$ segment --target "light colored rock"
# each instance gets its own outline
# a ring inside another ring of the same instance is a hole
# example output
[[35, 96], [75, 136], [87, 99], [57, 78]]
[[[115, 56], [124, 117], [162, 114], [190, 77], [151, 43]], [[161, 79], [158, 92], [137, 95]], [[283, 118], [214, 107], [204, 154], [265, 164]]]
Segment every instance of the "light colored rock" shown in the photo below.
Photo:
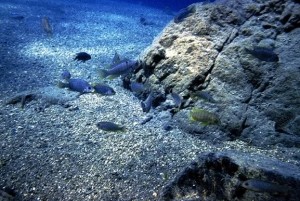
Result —
[[[300, 61], [299, 42], [300, 38], [299, 19], [299, 3], [289, 0], [280, 1], [276, 0], [261, 1], [243, 0], [228, 0], [210, 4], [194, 4], [196, 11], [187, 16], [179, 22], [171, 22], [155, 40], [151, 46], [141, 55], [142, 68], [131, 79], [143, 80], [154, 91], [165, 97], [171, 88], [188, 100], [193, 92], [205, 89], [211, 93], [218, 104], [213, 104], [200, 100], [193, 100], [187, 107], [195, 106], [218, 112], [221, 120], [219, 127], [219, 135], [226, 133], [231, 140], [239, 138], [256, 145], [277, 144], [282, 143], [286, 146], [300, 146], [300, 115], [300, 70], [299, 65]], [[258, 47], [267, 49], [274, 52], [279, 58], [278, 62], [267, 62], [249, 53], [248, 49], [257, 49]], [[185, 119], [180, 125], [189, 125], [187, 112], [183, 111], [175, 118], [178, 123]], [[200, 130], [195, 128], [187, 130]]]

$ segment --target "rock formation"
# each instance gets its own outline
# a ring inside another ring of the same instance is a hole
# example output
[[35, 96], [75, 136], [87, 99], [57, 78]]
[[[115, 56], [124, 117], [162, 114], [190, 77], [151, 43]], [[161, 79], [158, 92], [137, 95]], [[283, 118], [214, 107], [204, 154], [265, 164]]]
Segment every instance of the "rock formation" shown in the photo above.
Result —
[[[129, 78], [129, 82], [134, 81], [144, 82], [149, 88], [148, 92], [153, 91], [156, 96], [155, 106], [162, 105], [170, 91], [180, 94], [185, 100], [184, 107], [174, 115], [173, 122], [181, 128], [205, 139], [214, 139], [229, 140], [240, 139], [258, 146], [272, 145], [276, 144], [288, 147], [300, 147], [300, 44], [300, 6], [299, 2], [290, 0], [223, 0], [210, 4], [194, 4], [189, 7], [186, 12], [193, 11], [180, 16], [180, 20], [170, 22], [149, 48], [143, 52], [140, 58], [140, 67], [134, 75]], [[188, 114], [192, 107], [198, 107], [218, 114], [221, 124], [214, 126], [205, 126], [189, 121]], [[196, 98], [192, 95], [200, 91], [205, 91], [212, 95], [215, 103]], [[148, 95], [143, 93], [140, 97], [143, 99]]]
[[[185, 168], [172, 180], [163, 189], [160, 196], [160, 201], [181, 200], [191, 201], [194, 200], [238, 200], [242, 201], [251, 200], [261, 201], [298, 200], [300, 189], [299, 171], [297, 167], [291, 166], [276, 160], [257, 155], [249, 157], [249, 154], [243, 153], [239, 153], [232, 151], [216, 154], [212, 153], [201, 154], [198, 158]], [[248, 188], [243, 187], [243, 183], [250, 180], [256, 181], [255, 188]], [[273, 167], [272, 171], [268, 167]]]

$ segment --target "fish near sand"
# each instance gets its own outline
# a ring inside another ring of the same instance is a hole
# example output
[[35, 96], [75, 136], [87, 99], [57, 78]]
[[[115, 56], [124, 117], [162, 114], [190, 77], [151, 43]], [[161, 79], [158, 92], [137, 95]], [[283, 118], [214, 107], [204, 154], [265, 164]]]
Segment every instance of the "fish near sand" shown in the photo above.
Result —
[[111, 66], [113, 66], [120, 63], [121, 61], [120, 55], [119, 55], [116, 51], [112, 60]]
[[277, 62], [279, 61], [279, 57], [278, 56], [272, 49], [261, 47], [255, 47], [251, 49], [245, 48], [245, 49], [247, 53], [252, 55], [260, 60], [268, 62]]
[[244, 188], [248, 190], [259, 192], [265, 192], [273, 194], [280, 194], [287, 195], [290, 190], [291, 190], [290, 187], [280, 185], [273, 183], [260, 180], [256, 179], [250, 179], [245, 181], [240, 185]]
[[153, 92], [151, 92], [148, 96], [146, 100], [142, 102], [141, 101], [141, 105], [143, 112], [144, 112], [148, 113], [150, 110], [152, 106], [152, 103], [154, 99]]
[[98, 128], [105, 131], [114, 131], [112, 132], [119, 131], [124, 131], [125, 129], [125, 127], [121, 126], [118, 125], [112, 122], [104, 121], [100, 122], [99, 122], [96, 124], [97, 128]]
[[64, 70], [61, 75], [61, 78], [65, 80], [69, 80], [71, 77], [71, 75], [69, 71], [68, 70]]
[[80, 52], [78, 53], [77, 53], [75, 58], [73, 59], [75, 60], [84, 62], [91, 59], [91, 55], [85, 52]]
[[97, 84], [94, 86], [94, 90], [97, 94], [98, 93], [102, 95], [107, 95], [107, 96], [111, 95], [115, 95], [116, 91], [115, 93], [114, 89], [106, 84]]
[[210, 125], [219, 124], [220, 122], [220, 121], [217, 115], [211, 112], [198, 108], [194, 108], [190, 111], [189, 116], [190, 120], [192, 121], [196, 121], [200, 122], [204, 125]]
[[111, 79], [118, 77], [122, 75], [125, 75], [131, 72], [136, 68], [137, 64], [137, 62], [132, 60], [126, 60], [118, 64], [111, 66], [111, 68], [107, 70], [103, 69], [100, 69], [100, 77], [103, 78], [109, 77]]
[[69, 79], [68, 82], [61, 82], [61, 81], [58, 83], [58, 87], [63, 88], [68, 88], [73, 91], [80, 92], [81, 94], [86, 93], [88, 93], [93, 92], [93, 88], [89, 83], [82, 79], [74, 78], [73, 79]]
[[42, 18], [41, 23], [43, 29], [50, 37], [53, 33], [53, 30], [48, 17], [46, 17], [46, 16]]

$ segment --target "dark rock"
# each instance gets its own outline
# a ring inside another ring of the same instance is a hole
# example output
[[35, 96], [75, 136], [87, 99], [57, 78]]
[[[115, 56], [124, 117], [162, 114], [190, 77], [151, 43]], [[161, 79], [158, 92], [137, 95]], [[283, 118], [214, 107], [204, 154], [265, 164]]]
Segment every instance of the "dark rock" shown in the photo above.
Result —
[[[285, 200], [296, 201], [300, 195], [300, 173], [298, 168], [289, 164], [278, 161], [278, 160], [259, 155], [252, 155], [249, 158], [249, 153], [238, 153], [234, 151], [226, 151], [228, 152], [214, 153], [208, 153], [199, 155], [198, 159], [186, 167], [162, 189], [159, 200], [163, 201], [182, 200], [180, 201], [201, 200], [212, 200], [216, 201], [221, 200], [239, 200], [246, 201], [250, 200], [263, 201], [274, 201]], [[242, 186], [242, 182], [250, 179], [255, 179], [270, 183], [271, 184], [282, 186], [283, 190], [287, 188], [287, 191], [282, 191], [278, 192], [262, 188], [261, 192], [257, 192], [246, 189]], [[280, 192], [289, 192], [283, 194]]]

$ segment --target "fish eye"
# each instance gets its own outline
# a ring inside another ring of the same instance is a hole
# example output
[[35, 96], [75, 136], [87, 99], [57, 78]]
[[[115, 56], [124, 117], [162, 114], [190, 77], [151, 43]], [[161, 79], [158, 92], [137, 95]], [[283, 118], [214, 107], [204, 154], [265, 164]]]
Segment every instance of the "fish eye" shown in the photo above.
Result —
[[244, 183], [245, 186], [249, 186], [249, 183], [247, 182]]

